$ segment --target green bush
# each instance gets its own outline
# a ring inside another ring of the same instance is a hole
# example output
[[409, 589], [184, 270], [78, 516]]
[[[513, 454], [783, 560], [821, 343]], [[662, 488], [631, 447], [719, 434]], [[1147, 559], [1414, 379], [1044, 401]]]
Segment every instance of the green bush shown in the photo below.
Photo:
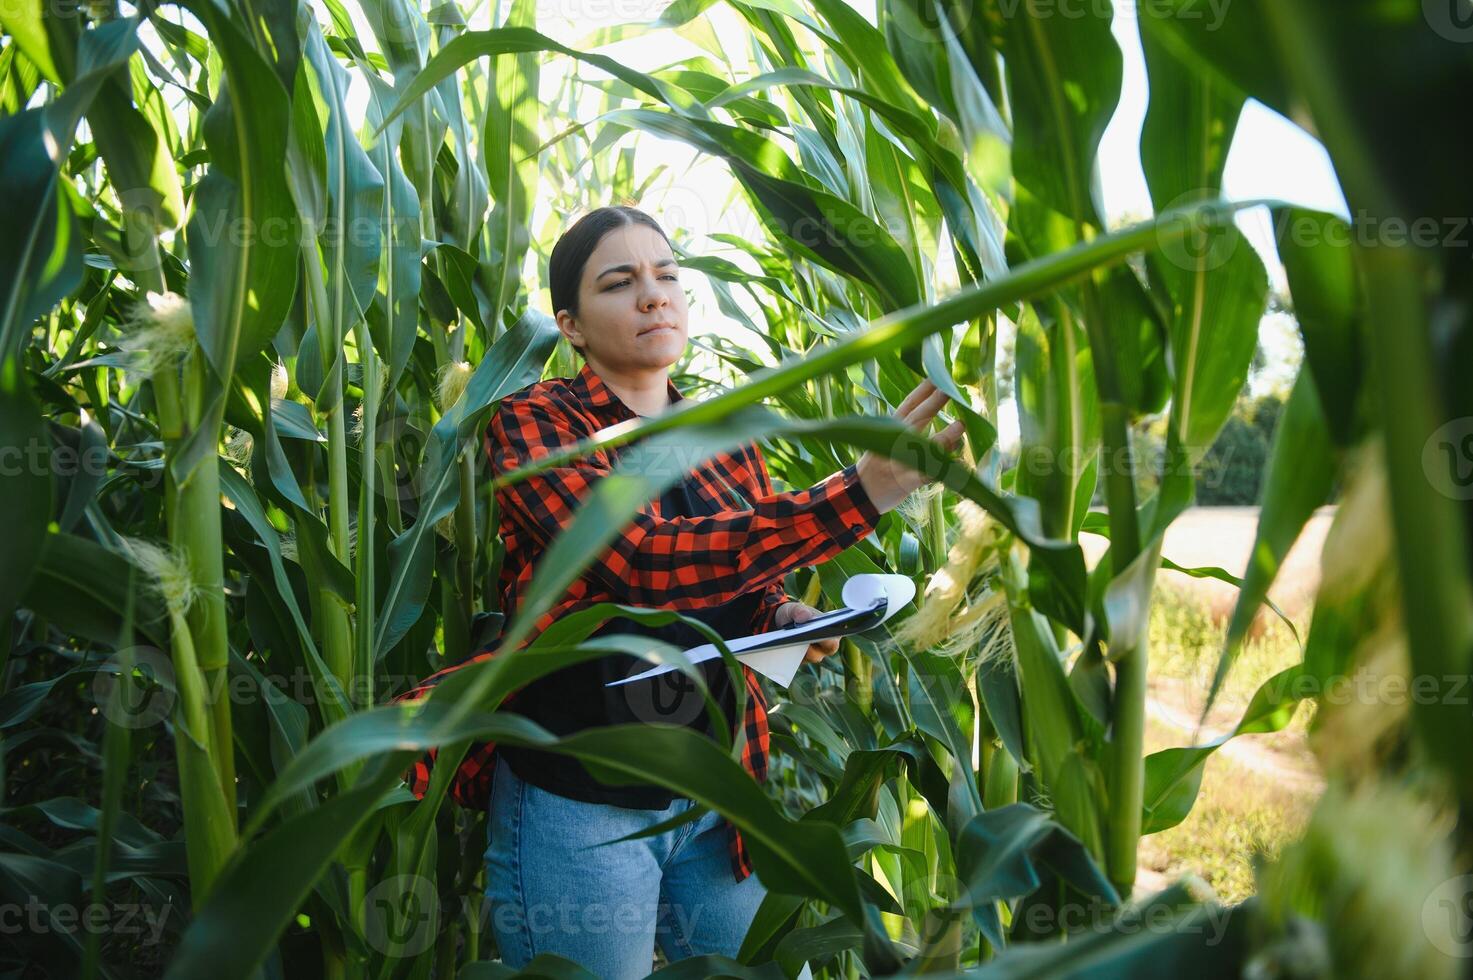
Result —
[[[1275, 429], [1284, 405], [1283, 394], [1272, 392], [1257, 397], [1241, 396], [1211, 447], [1196, 466], [1196, 504], [1206, 506], [1254, 506], [1259, 502]], [[1145, 499], [1157, 492], [1165, 454], [1167, 415], [1142, 420], [1131, 429], [1132, 452], [1138, 463], [1134, 471], [1138, 498]], [[1096, 507], [1105, 507], [1104, 486], [1102, 482], [1097, 487], [1091, 504]]]
[[1202, 505], [1256, 505], [1259, 501], [1275, 428], [1284, 404], [1282, 397], [1275, 393], [1254, 398], [1242, 397], [1212, 446], [1199, 464], [1196, 479], [1197, 502]]

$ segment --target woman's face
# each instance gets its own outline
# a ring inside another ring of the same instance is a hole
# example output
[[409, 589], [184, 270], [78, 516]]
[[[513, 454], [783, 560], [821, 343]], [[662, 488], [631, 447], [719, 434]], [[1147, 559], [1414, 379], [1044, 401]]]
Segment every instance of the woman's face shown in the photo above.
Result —
[[579, 314], [574, 318], [565, 310], [556, 312], [559, 327], [573, 345], [582, 347], [592, 363], [618, 371], [659, 370], [674, 364], [685, 351], [688, 337], [688, 305], [672, 250], [659, 232], [641, 223], [617, 227], [603, 237], [585, 263], [579, 288]]

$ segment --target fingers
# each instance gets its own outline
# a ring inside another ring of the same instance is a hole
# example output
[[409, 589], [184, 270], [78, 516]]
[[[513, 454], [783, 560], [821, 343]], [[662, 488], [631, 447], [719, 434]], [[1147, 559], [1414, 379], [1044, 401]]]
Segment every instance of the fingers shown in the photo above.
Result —
[[938, 411], [950, 400], [946, 392], [937, 390], [917, 406], [904, 421], [916, 428], [922, 427], [933, 419]]
[[935, 389], [935, 384], [926, 378], [910, 392], [896, 410], [895, 415], [904, 420], [909, 413], [924, 398]]
[[904, 421], [915, 429], [924, 429], [947, 402], [952, 401], [952, 396], [942, 391], [937, 391], [920, 403]]
[[[925, 379], [914, 389], [907, 396], [895, 412], [895, 417], [916, 429], [923, 429], [950, 399], [948, 394], [940, 389], [929, 379]], [[960, 432], [950, 437], [953, 446], [960, 436]], [[941, 434], [943, 439], [953, 430], [950, 426]]]
[[820, 661], [825, 657], [834, 654], [838, 649], [839, 643], [838, 638], [829, 638], [811, 643], [805, 652], [804, 657], [805, 662], [816, 663]]
[[[953, 422], [943, 430], [932, 438], [932, 442], [945, 451], [949, 452], [955, 449], [966, 434], [965, 424], [961, 419]], [[934, 482], [936, 478], [930, 476], [919, 470], [911, 470], [915, 488]]]
[[908, 421], [918, 417], [930, 408], [932, 412], [941, 405], [945, 403], [948, 397], [945, 392], [939, 390], [927, 382], [929, 387], [924, 396], [916, 400], [905, 412], [903, 417]]

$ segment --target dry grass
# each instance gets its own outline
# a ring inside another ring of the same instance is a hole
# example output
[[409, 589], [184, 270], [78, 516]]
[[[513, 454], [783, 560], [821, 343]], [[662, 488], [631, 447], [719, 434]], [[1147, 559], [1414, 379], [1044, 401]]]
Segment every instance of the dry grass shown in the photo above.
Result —
[[[1237, 903], [1254, 892], [1253, 863], [1259, 855], [1271, 856], [1302, 832], [1319, 790], [1263, 770], [1221, 752], [1208, 761], [1197, 803], [1183, 824], [1142, 840], [1139, 856], [1143, 886], [1149, 878], [1163, 885], [1188, 872], [1203, 878], [1224, 902]], [[1152, 720], [1147, 726], [1147, 752], [1182, 743], [1179, 731]]]
[[[1223, 901], [1237, 902], [1254, 892], [1253, 865], [1258, 855], [1271, 855], [1301, 832], [1323, 785], [1304, 737], [1310, 710], [1306, 704], [1285, 732], [1241, 737], [1230, 742], [1208, 761], [1197, 803], [1186, 820], [1175, 828], [1143, 839], [1140, 853], [1142, 889], [1148, 891], [1190, 871], [1207, 881]], [[1300, 652], [1289, 629], [1277, 622], [1245, 646], [1204, 729], [1195, 726], [1222, 648], [1223, 625], [1212, 606], [1195, 592], [1162, 582], [1151, 617], [1151, 674], [1147, 752], [1205, 741], [1231, 729], [1256, 690], [1269, 677], [1297, 661]]]

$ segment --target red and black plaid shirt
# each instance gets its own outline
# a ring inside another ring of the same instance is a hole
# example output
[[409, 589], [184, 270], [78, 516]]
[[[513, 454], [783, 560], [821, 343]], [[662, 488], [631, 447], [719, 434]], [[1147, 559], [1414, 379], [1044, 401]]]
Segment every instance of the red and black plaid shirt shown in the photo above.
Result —
[[[662, 519], [654, 502], [647, 503], [618, 538], [530, 631], [528, 643], [565, 614], [603, 602], [686, 611], [720, 603], [759, 589], [763, 594], [751, 625], [753, 633], [771, 629], [777, 607], [792, 599], [782, 588], [785, 573], [831, 559], [872, 532], [881, 517], [852, 464], [809, 489], [787, 493], [774, 492], [760, 448], [750, 442], [734, 452], [718, 454], [693, 470], [700, 490], [715, 500], [732, 500], [731, 487], [738, 487], [751, 506], [745, 509], [727, 508], [709, 516]], [[508, 473], [614, 425], [637, 417], [585, 363], [576, 378], [541, 381], [503, 399], [487, 430], [486, 448], [493, 472]], [[572, 519], [598, 479], [612, 471], [620, 447], [587, 456], [499, 489], [496, 496], [505, 553], [500, 576], [502, 608], [512, 618], [530, 585], [537, 559]], [[766, 702], [755, 673], [743, 665], [748, 692], [742, 765], [759, 783], [766, 780], [769, 743]], [[489, 804], [494, 742], [473, 744], [459, 768], [449, 793], [463, 806], [485, 809]], [[396, 700], [418, 700], [450, 672], [496, 654], [490, 649], [436, 673]], [[733, 875], [738, 882], [750, 874], [751, 865], [739, 831], [728, 822]], [[410, 770], [407, 781], [417, 797], [425, 795], [435, 754], [433, 750]], [[666, 382], [672, 404], [685, 398], [673, 382]]]

